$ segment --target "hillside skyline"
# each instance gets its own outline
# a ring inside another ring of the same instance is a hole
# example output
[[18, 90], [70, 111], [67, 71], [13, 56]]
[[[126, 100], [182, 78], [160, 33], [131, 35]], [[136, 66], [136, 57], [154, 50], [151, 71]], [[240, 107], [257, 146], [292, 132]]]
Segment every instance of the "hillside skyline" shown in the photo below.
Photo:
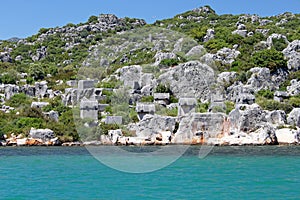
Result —
[[93, 15], [97, 16], [102, 13], [109, 14], [114, 14], [119, 17], [141, 18], [146, 20], [146, 22], [151, 24], [157, 20], [171, 18], [176, 15], [201, 6], [208, 5], [220, 15], [225, 14], [257, 14], [261, 16], [272, 16], [286, 12], [299, 13], [300, 3], [293, 0], [281, 1], [276, 1], [268, 0], [261, 2], [257, 0], [240, 2], [237, 4], [235, 0], [226, 1], [226, 4], [213, 0], [194, 1], [171, 3], [171, 0], [161, 1], [142, 2], [133, 0], [129, 3], [121, 0], [116, 0], [114, 4], [104, 1], [90, 0], [88, 4], [83, 2], [66, 0], [63, 3], [57, 0], [41, 3], [36, 0], [32, 0], [28, 2], [20, 0], [2, 2], [3, 8], [14, 8], [14, 12], [11, 12], [11, 9], [5, 9], [0, 14], [1, 18], [0, 25], [5, 28], [0, 31], [0, 40], [6, 40], [14, 37], [25, 38], [37, 33], [40, 28], [51, 28], [59, 26], [63, 26], [69, 23], [77, 24], [82, 22], [86, 22], [89, 17]]

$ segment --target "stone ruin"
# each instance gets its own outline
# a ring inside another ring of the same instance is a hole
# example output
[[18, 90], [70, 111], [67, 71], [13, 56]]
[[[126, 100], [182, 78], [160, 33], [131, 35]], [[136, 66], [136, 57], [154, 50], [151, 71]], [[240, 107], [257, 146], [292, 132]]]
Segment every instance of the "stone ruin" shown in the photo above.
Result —
[[179, 100], [178, 107], [179, 105], [178, 110], [178, 117], [180, 117], [191, 114], [191, 113], [195, 113], [197, 102], [196, 98], [180, 98]]
[[98, 119], [98, 101], [94, 100], [85, 99], [85, 98], [80, 101], [80, 118], [83, 119], [91, 119], [97, 121]]
[[105, 120], [105, 124], [116, 124], [121, 125], [122, 123], [122, 116], [107, 116]]
[[155, 93], [153, 94], [154, 98], [154, 103], [164, 106], [168, 105], [169, 103], [170, 98], [170, 94], [168, 93]]
[[150, 114], [150, 115], [154, 115], [155, 111], [155, 104], [143, 103], [137, 103], [136, 107], [136, 111], [138, 114], [138, 119], [141, 120], [143, 119], [145, 115]]

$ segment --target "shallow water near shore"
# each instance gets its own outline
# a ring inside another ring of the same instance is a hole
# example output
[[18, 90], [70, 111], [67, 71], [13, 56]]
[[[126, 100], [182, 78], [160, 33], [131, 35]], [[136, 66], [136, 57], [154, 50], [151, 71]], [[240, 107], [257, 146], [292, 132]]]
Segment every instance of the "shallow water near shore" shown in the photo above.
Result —
[[[110, 168], [102, 164], [97, 160], [83, 147], [0, 147], [0, 199], [263, 199], [297, 199], [300, 194], [300, 146], [271, 146], [215, 147], [205, 159], [198, 159], [200, 146], [191, 146], [184, 155], [172, 164], [155, 172], [136, 174], [124, 173]], [[122, 147], [128, 150], [136, 152], [152, 151], [160, 147]], [[165, 157], [157, 157], [158, 162]]]

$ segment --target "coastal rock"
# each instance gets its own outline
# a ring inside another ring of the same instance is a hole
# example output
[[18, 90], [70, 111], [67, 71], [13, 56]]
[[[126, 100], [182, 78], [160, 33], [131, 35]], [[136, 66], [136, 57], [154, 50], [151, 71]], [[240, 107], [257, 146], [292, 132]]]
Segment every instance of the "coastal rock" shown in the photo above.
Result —
[[155, 134], [162, 131], [168, 131], [166, 130], [173, 132], [175, 128], [176, 118], [174, 117], [165, 116], [155, 115], [145, 115], [142, 120], [135, 124], [132, 124], [128, 125], [128, 129], [135, 132], [138, 137], [152, 137], [154, 133]]
[[173, 141], [174, 143], [183, 144], [191, 144], [196, 140], [200, 141], [203, 143], [210, 138], [215, 138], [221, 135], [225, 132], [229, 131], [228, 126], [226, 126], [226, 115], [222, 113], [193, 113], [181, 119], [178, 130], [175, 134]]
[[199, 98], [203, 101], [209, 99], [210, 87], [214, 84], [215, 80], [214, 70], [207, 65], [201, 63], [197, 61], [192, 61], [185, 63], [181, 64], [170, 69], [158, 77], [157, 82], [165, 85], [169, 85], [170, 89], [177, 98], [186, 97], [194, 97]]
[[231, 128], [237, 132], [250, 132], [254, 131], [260, 127], [267, 122], [266, 117], [266, 112], [261, 109], [259, 105], [255, 104], [249, 105], [243, 104], [245, 105], [240, 105], [229, 113], [229, 117], [231, 124]]
[[300, 69], [300, 40], [294, 40], [282, 51], [284, 55], [288, 60], [288, 69], [292, 71], [296, 71]]
[[119, 138], [123, 135], [122, 132], [122, 130], [120, 129], [116, 129], [118, 130], [109, 130], [108, 133], [110, 139], [113, 144], [116, 144], [117, 143]]
[[42, 47], [36, 50], [36, 54], [31, 56], [32, 60], [35, 62], [40, 60], [46, 57], [47, 53], [47, 47], [43, 46]]
[[271, 124], [281, 125], [285, 125], [287, 122], [287, 118], [286, 113], [282, 110], [273, 110], [275, 111], [271, 111], [267, 113], [266, 118], [267, 122]]
[[288, 115], [287, 122], [289, 125], [296, 126], [300, 127], [300, 108], [294, 108]]
[[282, 128], [284, 129], [280, 129], [276, 130], [276, 134], [277, 138], [279, 144], [292, 144], [299, 143], [300, 141], [300, 134], [299, 130], [294, 130], [287, 128]]
[[253, 144], [264, 145], [277, 145], [278, 143], [278, 141], [275, 130], [272, 126], [266, 125], [265, 125], [260, 128], [253, 132], [252, 132], [249, 134], [252, 139], [253, 143]]
[[38, 139], [49, 140], [54, 138], [54, 132], [52, 130], [48, 129], [39, 129], [31, 128], [30, 133], [29, 131], [29, 136], [35, 139]]

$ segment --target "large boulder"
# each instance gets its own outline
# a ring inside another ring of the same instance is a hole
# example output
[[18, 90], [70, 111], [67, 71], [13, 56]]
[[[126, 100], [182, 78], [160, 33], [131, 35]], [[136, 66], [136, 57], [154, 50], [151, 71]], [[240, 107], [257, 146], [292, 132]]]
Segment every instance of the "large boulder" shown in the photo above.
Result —
[[202, 140], [203, 143], [210, 138], [215, 138], [227, 131], [226, 130], [226, 115], [222, 113], [193, 113], [181, 119], [178, 130], [175, 134], [175, 136], [173, 142], [176, 143], [186, 143], [190, 144], [195, 143], [192, 141], [197, 141], [198, 139]]
[[299, 143], [300, 141], [300, 134], [299, 130], [295, 130], [287, 128], [282, 128], [284, 129], [280, 129], [276, 130], [276, 134], [277, 138], [279, 144], [290, 144]]
[[135, 124], [132, 124], [128, 125], [128, 128], [133, 131], [137, 133], [135, 134], [139, 137], [152, 137], [153, 135], [162, 131], [169, 131], [173, 132], [175, 129], [176, 119], [177, 118], [168, 116], [152, 115], [145, 115], [142, 120]]
[[300, 108], [294, 108], [289, 114], [287, 119], [287, 123], [293, 126], [297, 126], [300, 127]]
[[39, 129], [31, 128], [30, 133], [29, 131], [29, 136], [35, 139], [40, 139], [49, 140], [54, 138], [55, 136], [53, 131], [49, 129]]
[[297, 81], [297, 79], [292, 79], [290, 82], [290, 86], [287, 86], [287, 91], [288, 95], [295, 96], [299, 94], [300, 94], [300, 81]]
[[169, 86], [174, 95], [178, 98], [185, 97], [195, 97], [200, 99], [204, 101], [209, 99], [211, 87], [215, 82], [215, 77], [214, 70], [209, 66], [198, 61], [189, 61], [191, 62], [184, 63], [170, 69], [165, 73], [159, 76], [157, 82]]
[[233, 63], [236, 57], [237, 59], [237, 56], [241, 53], [237, 50], [228, 48], [225, 47], [223, 48], [218, 51], [217, 52], [214, 56], [214, 60], [221, 62], [223, 64], [232, 64], [232, 61]]
[[266, 117], [266, 112], [261, 109], [259, 105], [255, 104], [251, 104], [253, 105], [239, 105], [233, 110], [229, 113], [229, 117], [231, 124], [231, 129], [236, 132], [241, 132], [239, 131], [246, 132], [251, 132], [256, 130], [266, 123], [267, 122]]
[[288, 64], [288, 69], [292, 71], [296, 71], [300, 69], [300, 40], [294, 40], [282, 51], [284, 55], [288, 60], [287, 66]]
[[275, 111], [271, 111], [267, 113], [266, 118], [267, 122], [271, 124], [280, 125], [285, 125], [287, 123], [287, 119], [286, 114], [283, 110], [273, 110]]
[[270, 49], [274, 44], [274, 40], [283, 40], [286, 44], [287, 45], [289, 44], [289, 40], [288, 42], [287, 37], [281, 34], [274, 33], [268, 37], [267, 40], [267, 44]]

